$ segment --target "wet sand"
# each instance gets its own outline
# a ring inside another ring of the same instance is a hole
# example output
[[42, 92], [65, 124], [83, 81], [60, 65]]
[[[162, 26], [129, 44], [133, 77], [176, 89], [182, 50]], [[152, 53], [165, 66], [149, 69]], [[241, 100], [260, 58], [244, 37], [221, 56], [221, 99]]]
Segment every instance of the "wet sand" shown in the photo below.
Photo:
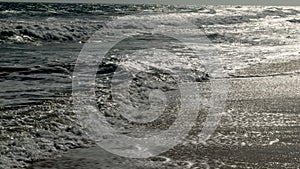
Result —
[[[95, 145], [89, 148], [75, 149], [67, 152], [56, 158], [34, 163], [31, 167], [33, 169], [59, 169], [72, 168], [76, 169], [87, 168], [95, 169], [110, 168], [116, 169], [137, 168], [209, 168], [294, 168], [300, 168], [300, 145], [299, 141], [300, 137], [300, 117], [299, 113], [300, 103], [300, 76], [296, 74], [292, 75], [269, 76], [263, 77], [235, 77], [221, 80], [227, 80], [229, 87], [226, 110], [223, 114], [222, 119], [216, 131], [205, 144], [194, 141], [192, 136], [188, 138], [183, 145], [179, 145], [157, 157], [153, 157], [148, 159], [129, 159], [112, 154]], [[191, 135], [196, 134], [191, 131]]]

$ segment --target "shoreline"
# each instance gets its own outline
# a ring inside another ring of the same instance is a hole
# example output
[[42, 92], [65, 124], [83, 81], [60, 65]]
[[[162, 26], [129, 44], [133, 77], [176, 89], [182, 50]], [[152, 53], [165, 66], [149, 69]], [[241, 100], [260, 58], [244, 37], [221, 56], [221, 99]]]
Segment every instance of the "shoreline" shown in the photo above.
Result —
[[73, 169], [88, 168], [127, 168], [157, 168], [188, 168], [209, 166], [213, 168], [216, 167], [239, 168], [249, 167], [262, 168], [266, 167], [277, 168], [290, 167], [295, 168], [300, 167], [300, 145], [297, 141], [300, 129], [300, 119], [297, 111], [299, 107], [300, 90], [296, 89], [300, 84], [300, 76], [285, 76], [281, 77], [268, 77], [254, 78], [230, 79], [230, 86], [227, 102], [227, 111], [223, 113], [222, 119], [216, 131], [208, 141], [206, 145], [195, 141], [193, 137], [189, 137], [184, 144], [179, 145], [157, 157], [141, 160], [123, 158], [105, 151], [99, 147], [95, 146], [88, 148], [71, 150], [62, 154], [62, 157], [33, 163], [30, 169], [75, 168]]

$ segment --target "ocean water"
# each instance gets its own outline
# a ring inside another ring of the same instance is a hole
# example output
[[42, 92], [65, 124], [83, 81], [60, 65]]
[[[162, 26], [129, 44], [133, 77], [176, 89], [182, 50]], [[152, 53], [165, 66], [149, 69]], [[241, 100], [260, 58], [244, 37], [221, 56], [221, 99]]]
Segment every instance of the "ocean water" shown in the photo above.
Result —
[[[150, 5], [115, 5], [69, 4], [65, 5], [57, 4], [5, 3], [1, 3], [1, 73], [1, 87], [5, 90], [1, 91], [1, 105], [20, 104], [29, 102], [30, 96], [49, 95], [56, 95], [51, 91], [58, 91], [55, 93], [64, 93], [68, 91], [67, 87], [71, 79], [72, 68], [84, 43], [98, 30], [102, 28], [105, 23], [121, 17], [120, 24], [117, 29], [125, 29], [128, 25], [137, 26], [144, 22], [155, 25], [168, 25], [170, 30], [176, 30], [175, 27], [188, 22], [194, 24], [201, 30], [195, 33], [204, 33], [221, 52], [220, 58], [229, 73], [233, 70], [243, 68], [253, 64], [265, 62], [285, 62], [298, 59], [299, 52], [298, 48], [299, 40], [298, 32], [299, 20], [299, 9], [295, 7], [251, 7], [247, 6], [241, 7], [215, 7], [211, 6], [199, 7], [195, 6], [185, 7]], [[192, 34], [193, 30], [186, 30]], [[32, 82], [38, 86], [31, 85]], [[111, 28], [112, 33], [115, 28]]]
[[[19, 168], [28, 166], [32, 162], [51, 157], [69, 149], [92, 146], [93, 140], [87, 139], [82, 127], [78, 123], [76, 114], [72, 111], [72, 74], [78, 57], [84, 45], [93, 40], [94, 33], [105, 28], [108, 31], [102, 31], [96, 39], [102, 43], [110, 40], [112, 36], [130, 35], [130, 30], [145, 32], [154, 28], [162, 32], [182, 33], [188, 38], [199, 36], [207, 37], [210, 42], [219, 52], [217, 56], [222, 74], [218, 76], [212, 74], [207, 70], [206, 63], [213, 63], [215, 58], [209, 57], [201, 57], [187, 52], [182, 48], [171, 47], [178, 57], [168, 55], [157, 49], [154, 54], [146, 50], [139, 53], [139, 42], [148, 41], [147, 34], [134, 44], [131, 40], [125, 42], [120, 52], [107, 58], [106, 63], [101, 64], [97, 73], [97, 103], [109, 120], [118, 127], [135, 127], [122, 122], [122, 118], [114, 121], [115, 113], [111, 113], [109, 108], [114, 108], [109, 97], [110, 93], [107, 77], [111, 77], [116, 68], [117, 63], [131, 70], [138, 72], [148, 70], [147, 74], [141, 74], [137, 76], [132, 87], [132, 92], [138, 93], [131, 98], [136, 105], [146, 109], [149, 103], [146, 98], [147, 90], [157, 87], [163, 88], [165, 92], [173, 91], [177, 87], [173, 83], [174, 79], [167, 77], [160, 70], [172, 71], [175, 75], [179, 71], [183, 72], [192, 81], [201, 83], [216, 78], [222, 79], [283, 76], [298, 74], [300, 34], [299, 26], [300, 22], [300, 8], [296, 7], [226, 6], [176, 6], [150, 5], [115, 5], [93, 4], [52, 4], [30, 3], [0, 3], [0, 133], [0, 145], [1, 149], [0, 168]], [[165, 43], [159, 40], [146, 46], [153, 49], [159, 48], [158, 44]], [[120, 61], [118, 57], [128, 53], [133, 56]], [[139, 84], [146, 81], [152, 81], [148, 84]], [[258, 66], [253, 70], [247, 70], [253, 66]], [[200, 45], [195, 43], [190, 45], [196, 47]], [[144, 93], [139, 90], [141, 85], [146, 87], [141, 89]], [[146, 58], [149, 54], [155, 58]]]

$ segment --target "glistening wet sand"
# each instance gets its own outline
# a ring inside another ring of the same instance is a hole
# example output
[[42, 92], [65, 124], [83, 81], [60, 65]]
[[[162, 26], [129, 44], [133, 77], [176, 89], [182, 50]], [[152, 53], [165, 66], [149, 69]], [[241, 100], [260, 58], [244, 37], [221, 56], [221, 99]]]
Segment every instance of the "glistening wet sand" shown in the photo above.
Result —
[[181, 145], [179, 145], [157, 157], [142, 160], [134, 159], [129, 159], [112, 154], [103, 150], [102, 148], [95, 146], [89, 148], [72, 150], [58, 158], [37, 162], [32, 165], [33, 169], [64, 168], [116, 168], [114, 169], [124, 168], [205, 168], [209, 167], [214, 168], [218, 167], [225, 168], [296, 168], [300, 167], [300, 143], [299, 145], [300, 131], [299, 99], [300, 93], [300, 76], [296, 75], [292, 76], [284, 76], [279, 76], [240, 78], [235, 78], [227, 79], [230, 85], [227, 102], [226, 111], [223, 113], [222, 120], [218, 128], [209, 140], [205, 144], [197, 142], [192, 135]]

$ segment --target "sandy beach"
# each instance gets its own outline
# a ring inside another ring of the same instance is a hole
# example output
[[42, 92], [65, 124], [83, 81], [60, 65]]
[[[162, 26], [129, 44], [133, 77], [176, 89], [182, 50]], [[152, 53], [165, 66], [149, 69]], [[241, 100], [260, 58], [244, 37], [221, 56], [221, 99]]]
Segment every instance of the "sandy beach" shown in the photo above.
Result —
[[[32, 169], [63, 169], [72, 168], [76, 169], [91, 168], [99, 169], [110, 168], [116, 169], [145, 168], [153, 169], [164, 168], [244, 168], [296, 168], [300, 167], [299, 161], [300, 155], [299, 133], [300, 125], [299, 111], [300, 81], [300, 75], [264, 76], [265, 71], [259, 71], [256, 66], [256, 77], [234, 77], [226, 79], [230, 87], [227, 100], [226, 112], [224, 112], [218, 128], [206, 144], [198, 143], [193, 140], [187, 140], [184, 145], [179, 145], [159, 156], [146, 159], [131, 159], [118, 156], [105, 151], [97, 145], [87, 148], [71, 150], [65, 153], [60, 157], [35, 163], [32, 165]], [[242, 70], [242, 71], [250, 74], [250, 70]], [[291, 68], [298, 68], [295, 66]]]

